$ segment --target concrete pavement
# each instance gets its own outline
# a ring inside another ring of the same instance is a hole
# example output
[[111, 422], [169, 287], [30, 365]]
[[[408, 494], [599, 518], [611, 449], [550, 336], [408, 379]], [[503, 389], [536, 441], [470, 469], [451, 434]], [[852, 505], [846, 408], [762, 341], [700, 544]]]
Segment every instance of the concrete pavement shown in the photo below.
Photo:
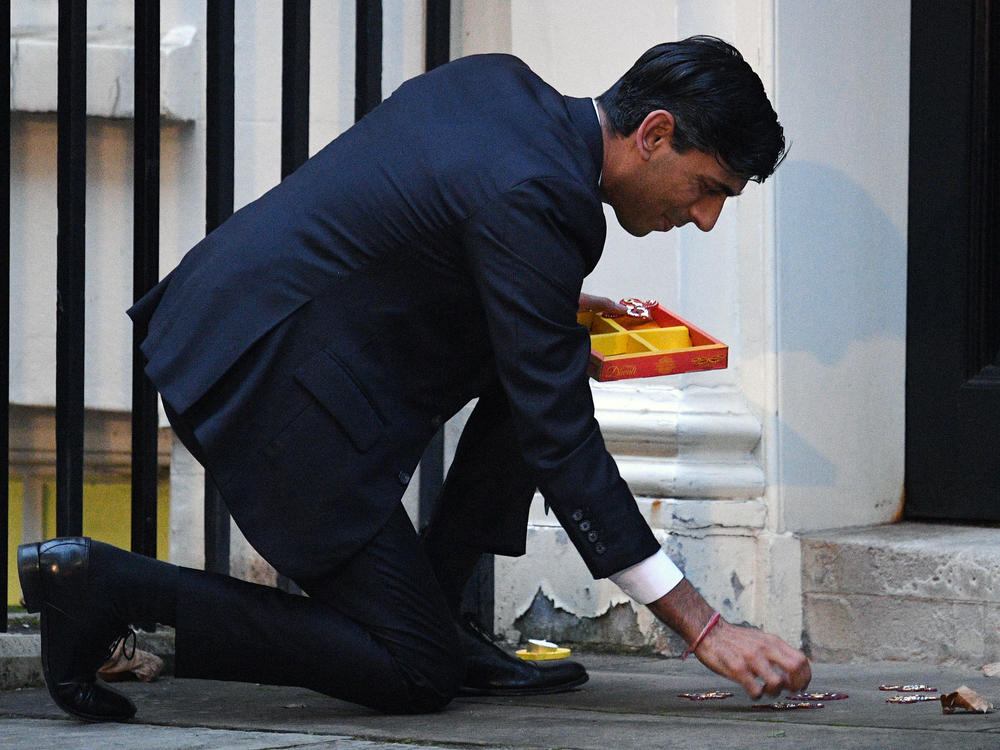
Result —
[[384, 716], [303, 689], [165, 678], [155, 683], [121, 685], [139, 707], [138, 716], [129, 724], [89, 725], [70, 720], [55, 707], [44, 689], [35, 688], [0, 692], [0, 747], [12, 750], [135, 748], [335, 748], [339, 750], [446, 748], [577, 748], [582, 749], [681, 748], [899, 748], [1000, 749], [1000, 712], [987, 715], [944, 715], [938, 702], [903, 705], [886, 704], [889, 693], [878, 690], [879, 684], [923, 682], [946, 693], [964, 684], [1000, 706], [1000, 678], [990, 678], [976, 670], [894, 662], [847, 665], [814, 664], [813, 690], [848, 693], [848, 700], [826, 702], [824, 709], [771, 712], [752, 708], [753, 702], [738, 692], [732, 699], [697, 702], [678, 697], [677, 693], [725, 689], [727, 685], [696, 662], [639, 657], [577, 654], [591, 672], [591, 682], [569, 694], [513, 699], [459, 698], [440, 714], [420, 716]]

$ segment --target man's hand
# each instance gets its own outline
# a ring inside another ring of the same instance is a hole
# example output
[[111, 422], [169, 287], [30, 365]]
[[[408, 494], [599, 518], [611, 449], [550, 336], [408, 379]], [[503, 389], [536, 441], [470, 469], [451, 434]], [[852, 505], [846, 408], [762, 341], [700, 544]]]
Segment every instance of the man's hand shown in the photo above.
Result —
[[811, 677], [811, 672], [808, 660], [802, 652], [792, 647], [776, 636], [749, 628], [731, 625], [721, 619], [694, 652], [700, 661], [711, 670], [741, 685], [752, 698], [757, 699], [764, 693], [773, 696], [779, 695], [783, 689], [796, 692], [808, 687]]
[[607, 313], [617, 316], [626, 315], [626, 308], [622, 304], [615, 302], [609, 298], [585, 294], [581, 294], [579, 300], [578, 312], [588, 312]]
[[[807, 687], [811, 678], [809, 662], [802, 652], [792, 647], [776, 636], [746, 627], [732, 625], [721, 619], [693, 652], [705, 666], [717, 673], [741, 685], [752, 698], [756, 699], [765, 693], [776, 697], [782, 690], [799, 691]], [[684, 578], [675, 588], [648, 606], [655, 615], [689, 643], [693, 643], [714, 612], [688, 580]]]

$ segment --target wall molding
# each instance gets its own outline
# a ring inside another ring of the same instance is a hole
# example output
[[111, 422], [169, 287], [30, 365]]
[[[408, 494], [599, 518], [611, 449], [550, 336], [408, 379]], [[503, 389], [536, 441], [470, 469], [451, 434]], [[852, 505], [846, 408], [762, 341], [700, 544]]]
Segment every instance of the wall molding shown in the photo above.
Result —
[[[117, 27], [87, 30], [87, 114], [95, 117], [134, 118], [134, 29]], [[57, 75], [58, 43], [56, 27], [13, 28], [10, 43], [11, 87], [10, 111], [53, 113], [57, 111]], [[197, 29], [192, 26], [178, 26], [165, 31], [160, 40], [161, 68], [160, 113], [165, 120], [191, 121], [203, 116], [202, 87], [195, 83], [203, 78], [202, 61], [196, 45]]]
[[739, 388], [735, 386], [677, 388], [658, 384], [619, 385], [595, 384], [593, 389], [597, 417], [609, 448], [616, 457], [621, 473], [637, 496], [648, 498], [670, 498], [680, 500], [755, 500], [763, 497], [766, 487], [765, 474], [756, 454], [761, 438], [761, 423], [751, 412]]

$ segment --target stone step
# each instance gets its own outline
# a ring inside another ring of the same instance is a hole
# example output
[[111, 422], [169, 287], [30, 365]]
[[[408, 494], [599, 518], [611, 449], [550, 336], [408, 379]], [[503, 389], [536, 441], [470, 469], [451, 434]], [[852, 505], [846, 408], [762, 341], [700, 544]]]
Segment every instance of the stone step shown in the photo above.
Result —
[[977, 667], [1000, 660], [1000, 528], [905, 522], [891, 525], [812, 533], [801, 538], [804, 640], [813, 659], [823, 662], [858, 662], [874, 660], [903, 660]]
[[[41, 643], [38, 614], [10, 613], [8, 621], [8, 631], [0, 633], [0, 691], [42, 686], [44, 682], [41, 665]], [[160, 625], [156, 632], [137, 631], [136, 647], [155, 654], [164, 660], [163, 675], [173, 674], [174, 656], [174, 630]]]

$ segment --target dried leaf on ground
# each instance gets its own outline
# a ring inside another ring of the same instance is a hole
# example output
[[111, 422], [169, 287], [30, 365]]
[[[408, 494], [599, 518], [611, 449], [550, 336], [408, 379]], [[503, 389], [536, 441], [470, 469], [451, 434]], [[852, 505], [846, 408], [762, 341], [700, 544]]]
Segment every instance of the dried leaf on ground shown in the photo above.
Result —
[[942, 695], [941, 700], [943, 713], [949, 714], [961, 711], [979, 713], [990, 713], [993, 709], [993, 705], [974, 691], [963, 685], [954, 692]]

